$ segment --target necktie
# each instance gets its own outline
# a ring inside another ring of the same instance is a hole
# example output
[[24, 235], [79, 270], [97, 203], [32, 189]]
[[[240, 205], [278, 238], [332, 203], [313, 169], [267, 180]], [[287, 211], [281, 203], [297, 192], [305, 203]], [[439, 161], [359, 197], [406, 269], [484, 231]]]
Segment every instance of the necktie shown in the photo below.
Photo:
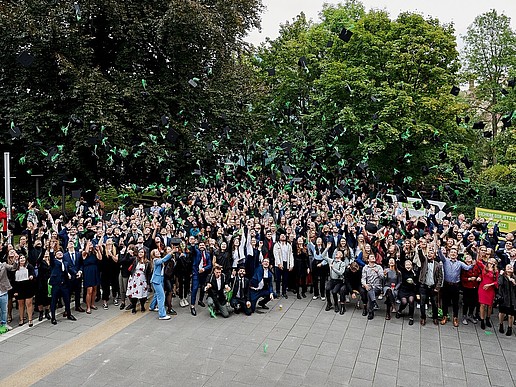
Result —
[[205, 267], [207, 265], [206, 260], [205, 253], [203, 250], [202, 253], [203, 267]]
[[244, 282], [242, 277], [240, 281], [239, 297], [240, 299], [243, 295], [244, 289]]
[[73, 265], [75, 265], [75, 253], [73, 252], [74, 253], [70, 253], [72, 260]]
[[63, 261], [61, 261], [61, 264], [62, 272], [65, 272], [65, 266]]

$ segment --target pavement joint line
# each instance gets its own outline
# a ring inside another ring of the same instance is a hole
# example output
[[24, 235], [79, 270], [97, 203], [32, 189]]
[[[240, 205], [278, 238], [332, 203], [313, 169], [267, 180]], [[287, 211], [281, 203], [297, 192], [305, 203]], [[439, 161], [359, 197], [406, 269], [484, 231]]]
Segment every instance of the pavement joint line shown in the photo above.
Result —
[[13, 387], [31, 386], [76, 358], [95, 347], [138, 320], [143, 317], [148, 315], [147, 313], [135, 315], [129, 312], [125, 312], [113, 317], [92, 327], [96, 331], [93, 336], [90, 329], [78, 335], [78, 337], [59, 346], [43, 356], [36, 359], [21, 369], [0, 381], [0, 387], [6, 386]]

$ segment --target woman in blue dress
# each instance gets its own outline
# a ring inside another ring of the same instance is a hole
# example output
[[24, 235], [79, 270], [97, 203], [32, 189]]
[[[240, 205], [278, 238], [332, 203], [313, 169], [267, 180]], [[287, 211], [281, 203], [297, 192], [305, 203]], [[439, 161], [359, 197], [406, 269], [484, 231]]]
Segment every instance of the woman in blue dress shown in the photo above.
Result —
[[98, 267], [98, 258], [92, 242], [88, 241], [82, 253], [83, 263], [83, 273], [84, 287], [86, 290], [86, 302], [87, 308], [86, 313], [91, 315], [91, 309], [96, 310], [98, 308], [94, 305], [97, 288], [100, 283], [100, 275]]

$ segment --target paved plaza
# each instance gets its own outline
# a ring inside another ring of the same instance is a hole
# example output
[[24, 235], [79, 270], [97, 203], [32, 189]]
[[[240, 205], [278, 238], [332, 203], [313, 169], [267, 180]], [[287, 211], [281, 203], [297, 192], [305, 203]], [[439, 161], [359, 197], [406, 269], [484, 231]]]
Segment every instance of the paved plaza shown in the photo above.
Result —
[[[488, 335], [476, 325], [453, 327], [451, 323], [437, 327], [431, 323], [422, 328], [417, 322], [419, 315], [416, 311], [416, 324], [409, 326], [407, 318], [385, 321], [383, 303], [374, 320], [369, 321], [350, 305], [344, 315], [325, 311], [322, 300], [298, 299], [291, 297], [270, 302], [271, 309], [264, 314], [233, 315], [228, 319], [211, 319], [206, 309], [198, 307], [198, 317], [191, 316], [187, 308], [178, 308], [179, 315], [168, 321], [158, 321], [156, 313], [148, 312], [135, 315], [112, 306], [107, 311], [99, 309], [91, 315], [77, 314], [78, 322], [70, 322], [60, 317], [58, 325], [53, 326], [46, 320], [29, 329], [26, 325], [0, 337], [0, 385], [75, 386], [155, 385], [188, 386], [238, 386], [242, 385], [313, 386], [446, 386], [512, 386], [516, 384], [516, 338], [499, 334], [493, 327]], [[493, 322], [497, 328], [498, 321], [496, 317]]]

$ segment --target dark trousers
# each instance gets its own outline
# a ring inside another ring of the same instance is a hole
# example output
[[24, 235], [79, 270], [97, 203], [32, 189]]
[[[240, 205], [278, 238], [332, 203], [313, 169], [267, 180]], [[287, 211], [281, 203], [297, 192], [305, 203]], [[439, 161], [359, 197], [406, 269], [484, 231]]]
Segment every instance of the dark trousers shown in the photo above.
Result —
[[70, 293], [74, 295], [74, 298], [75, 308], [79, 308], [81, 305], [81, 300], [80, 295], [81, 297], [82, 282], [82, 278], [77, 278], [71, 281], [70, 289]]
[[118, 273], [112, 270], [107, 271], [103, 271], [101, 276], [102, 298], [103, 301], [109, 301], [110, 290], [114, 298], [119, 294]]
[[340, 293], [340, 291], [343, 286], [343, 281], [339, 279], [331, 279], [326, 283], [325, 287], [325, 291], [328, 305], [329, 304], [331, 304], [331, 300], [330, 296], [333, 296], [333, 300], [336, 305], [338, 302], [338, 297]]
[[276, 284], [276, 293], [280, 294], [280, 283], [281, 285], [281, 294], [286, 294], [288, 282], [289, 274], [289, 270], [285, 267], [287, 266], [283, 266], [283, 269], [279, 269], [278, 267], [275, 268]]
[[452, 284], [444, 281], [444, 285], [442, 289], [442, 293], [443, 305], [442, 309], [443, 311], [443, 318], [447, 315], [450, 304], [452, 305], [453, 315], [454, 319], [456, 316], [458, 319], [459, 303], [459, 284]]
[[62, 297], [63, 299], [65, 310], [69, 317], [71, 313], [70, 306], [70, 288], [66, 285], [62, 284], [60, 285], [53, 285], [51, 295], [51, 313], [52, 319], [55, 319], [56, 306], [59, 298]]
[[426, 306], [429, 301], [431, 306], [432, 312], [432, 318], [437, 320], [438, 316], [438, 305], [437, 298], [438, 294], [435, 290], [435, 286], [430, 287], [426, 285], [422, 284], [420, 288], [420, 294], [421, 298], [420, 303], [421, 307], [420, 309], [421, 319], [427, 319], [426, 312]]
[[296, 262], [294, 269], [296, 274], [295, 283], [295, 288], [298, 294], [299, 294], [300, 288], [301, 288], [303, 294], [307, 292], [307, 270], [306, 266], [304, 267], [298, 267]]
[[323, 264], [320, 268], [316, 265], [322, 262], [314, 260], [312, 266], [312, 277], [314, 292], [314, 296], [319, 296], [320, 293], [322, 297], [325, 293], [325, 286], [328, 266]]
[[463, 288], [463, 315], [474, 315], [475, 308], [477, 307], [478, 303], [478, 289], [476, 288]]
[[267, 289], [257, 290], [252, 290], [251, 288], [250, 293], [251, 308], [252, 312], [254, 312], [256, 308], [256, 306], [258, 299], [263, 298], [259, 303], [261, 305], [265, 305], [271, 300], [269, 291]]
[[178, 295], [180, 299], [186, 299], [187, 296], [190, 289], [190, 275], [188, 274], [182, 274], [178, 276], [179, 289], [178, 290]]
[[248, 316], [252, 314], [251, 308], [248, 308], [246, 304], [246, 300], [242, 298], [233, 297], [230, 302], [231, 307], [234, 309], [235, 313], [240, 313], [240, 311], [242, 311]]
[[200, 274], [194, 274], [192, 277], [192, 284], [191, 303], [191, 307], [195, 306], [197, 294], [197, 291], [200, 287], [200, 290], [199, 301], [203, 301], [204, 295], [205, 294], [204, 285], [206, 281], [207, 277], [207, 273], [202, 273]]
[[360, 292], [361, 298], [365, 308], [370, 312], [374, 312], [374, 305], [376, 301], [377, 296], [379, 296], [381, 292], [381, 288], [371, 288], [368, 292], [364, 287], [360, 287]]

